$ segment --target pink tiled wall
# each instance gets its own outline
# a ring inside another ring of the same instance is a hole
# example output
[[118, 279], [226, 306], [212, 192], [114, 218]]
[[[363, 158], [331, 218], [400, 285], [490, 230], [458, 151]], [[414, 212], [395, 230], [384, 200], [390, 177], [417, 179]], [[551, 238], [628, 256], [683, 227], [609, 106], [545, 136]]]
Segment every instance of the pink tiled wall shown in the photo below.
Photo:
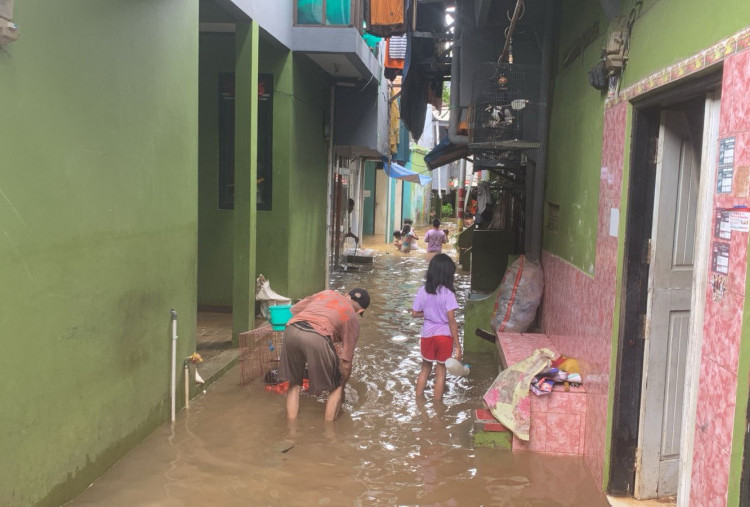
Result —
[[571, 387], [571, 392], [565, 392], [561, 386], [555, 386], [555, 390], [551, 394], [539, 396], [530, 395], [531, 404], [530, 409], [531, 413], [530, 436], [528, 443], [513, 437], [513, 451], [522, 450], [547, 453], [558, 455], [584, 455], [586, 423], [586, 399], [587, 395], [583, 388], [577, 388]]
[[[729, 273], [724, 281], [725, 290], [722, 294], [713, 290], [714, 273], [708, 265], [708, 275], [701, 367], [699, 381], [690, 499], [690, 505], [701, 506], [725, 505], [727, 501], [732, 437], [737, 391], [737, 378], [746, 279], [748, 232], [732, 231], [730, 240], [724, 242], [730, 245]], [[714, 195], [714, 209], [724, 209], [750, 204], [750, 182], [747, 176], [750, 171], [750, 103], [747, 97], [747, 87], [750, 82], [750, 51], [743, 51], [727, 58], [724, 62], [719, 139], [735, 137], [734, 181], [731, 193]]]
[[[583, 455], [585, 446], [586, 416], [586, 386], [570, 387], [567, 393], [561, 385], [556, 385], [551, 394], [539, 396], [529, 395], [531, 416], [530, 423], [529, 442], [513, 437], [513, 450], [541, 452], [559, 455]], [[539, 348], [549, 348], [556, 352], [555, 346], [546, 334], [506, 333], [499, 332], [498, 337], [498, 346], [502, 351], [508, 364], [513, 364], [526, 358]]]
[[618, 238], [609, 235], [611, 211], [620, 209], [627, 103], [620, 103], [606, 110], [604, 119], [601, 175], [600, 180], [599, 217], [596, 251], [595, 273], [593, 277], [546, 251], [542, 255], [546, 286], [542, 307], [542, 321], [544, 329], [560, 353], [580, 359], [587, 393], [587, 399], [584, 429], [584, 453], [586, 461], [597, 483], [601, 484], [604, 463], [612, 324], [615, 296], [617, 250]]

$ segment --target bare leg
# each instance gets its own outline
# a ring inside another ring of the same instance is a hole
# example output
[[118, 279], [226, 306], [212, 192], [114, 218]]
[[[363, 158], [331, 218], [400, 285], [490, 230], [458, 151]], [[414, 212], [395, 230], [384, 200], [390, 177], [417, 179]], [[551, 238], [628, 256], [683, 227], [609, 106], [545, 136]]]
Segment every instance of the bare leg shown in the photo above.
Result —
[[338, 415], [342, 403], [344, 386], [342, 385], [337, 388], [330, 393], [326, 402], [325, 413], [325, 421], [333, 421]]
[[416, 395], [418, 399], [424, 396], [424, 390], [426, 386], [428, 378], [431, 372], [432, 368], [432, 363], [428, 361], [423, 360], [420, 372], [418, 376], [416, 387]]
[[435, 373], [434, 390], [434, 401], [441, 401], [444, 393], [446, 376], [446, 368], [444, 364], [436, 363]]
[[287, 417], [289, 420], [293, 420], [297, 418], [299, 413], [299, 401], [301, 389], [300, 385], [289, 386], [286, 399]]

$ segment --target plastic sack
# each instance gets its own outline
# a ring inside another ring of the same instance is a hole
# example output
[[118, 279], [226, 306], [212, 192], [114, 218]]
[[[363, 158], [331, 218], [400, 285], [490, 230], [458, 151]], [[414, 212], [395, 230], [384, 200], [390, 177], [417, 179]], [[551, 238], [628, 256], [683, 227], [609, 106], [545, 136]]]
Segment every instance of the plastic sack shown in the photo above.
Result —
[[280, 295], [271, 289], [270, 283], [261, 273], [256, 280], [256, 291], [255, 295], [256, 301], [260, 303], [260, 312], [262, 317], [266, 319], [270, 319], [269, 306], [270, 302], [274, 302], [274, 305], [279, 304], [290, 304], [291, 302], [290, 298]]
[[533, 322], [543, 294], [544, 284], [543, 272], [540, 263], [528, 259], [522, 255], [508, 268], [502, 280], [500, 289], [491, 321], [491, 326], [495, 332], [525, 332]]

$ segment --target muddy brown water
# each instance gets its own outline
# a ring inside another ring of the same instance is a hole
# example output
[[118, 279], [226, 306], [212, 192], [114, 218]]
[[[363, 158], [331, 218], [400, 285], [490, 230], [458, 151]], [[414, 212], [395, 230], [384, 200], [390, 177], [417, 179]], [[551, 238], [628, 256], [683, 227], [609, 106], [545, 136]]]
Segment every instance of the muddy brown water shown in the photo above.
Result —
[[[469, 377], [457, 378], [449, 375], [444, 404], [436, 406], [430, 399], [417, 403], [413, 389], [419, 367], [419, 323], [407, 313], [416, 290], [423, 282], [427, 262], [420, 253], [407, 256], [379, 255], [372, 267], [333, 275], [331, 285], [335, 290], [361, 286], [369, 289], [373, 301], [365, 314], [352, 377], [342, 415], [332, 425], [323, 423], [323, 404], [317, 399], [303, 396], [298, 424], [292, 429], [286, 423], [284, 397], [267, 392], [261, 383], [240, 387], [238, 367], [210, 386], [208, 393], [192, 401], [189, 411], [181, 411], [174, 425], [163, 425], [69, 505], [135, 506], [362, 505], [487, 506], [593, 506], [608, 505], [579, 457], [558, 457], [474, 447], [472, 410], [481, 405], [481, 397], [497, 374], [496, 358], [467, 355], [464, 360], [472, 365]], [[457, 274], [457, 291], [461, 305], [468, 285], [468, 276]]]

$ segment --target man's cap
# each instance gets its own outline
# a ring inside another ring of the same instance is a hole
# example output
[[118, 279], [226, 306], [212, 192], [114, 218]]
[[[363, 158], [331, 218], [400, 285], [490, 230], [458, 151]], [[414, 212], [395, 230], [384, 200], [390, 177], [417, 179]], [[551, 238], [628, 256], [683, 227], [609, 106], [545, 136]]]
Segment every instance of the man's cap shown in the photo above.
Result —
[[351, 290], [348, 294], [351, 299], [359, 304], [359, 305], [363, 310], [369, 307], [370, 302], [370, 298], [369, 293], [364, 289], [360, 288], [356, 288]]

